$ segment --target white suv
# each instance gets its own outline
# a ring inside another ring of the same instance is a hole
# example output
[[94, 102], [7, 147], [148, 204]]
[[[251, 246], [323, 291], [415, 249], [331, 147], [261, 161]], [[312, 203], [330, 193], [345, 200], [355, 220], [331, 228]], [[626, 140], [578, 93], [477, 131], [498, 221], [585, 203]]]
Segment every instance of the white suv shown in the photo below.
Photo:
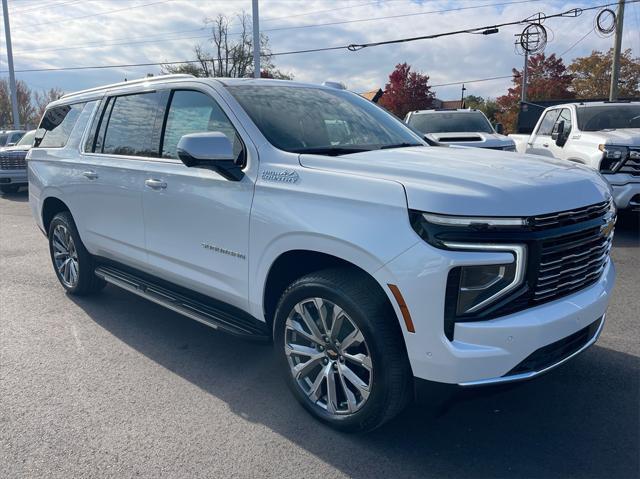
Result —
[[274, 341], [288, 383], [295, 396], [313, 415], [341, 430], [371, 430], [397, 414], [412, 398], [414, 378], [465, 386], [508, 382], [533, 377], [571, 358], [597, 340], [616, 276], [609, 256], [615, 213], [608, 184], [595, 172], [579, 165], [523, 157], [515, 163], [510, 153], [469, 149], [452, 150], [430, 147], [401, 122], [376, 105], [348, 91], [287, 81], [242, 79], [199, 79], [187, 76], [172, 76], [114, 85], [65, 96], [48, 107], [38, 131], [36, 145], [29, 154], [30, 203], [38, 225], [48, 237], [54, 269], [61, 284], [71, 295], [97, 292], [108, 282], [216, 329], [249, 338]]

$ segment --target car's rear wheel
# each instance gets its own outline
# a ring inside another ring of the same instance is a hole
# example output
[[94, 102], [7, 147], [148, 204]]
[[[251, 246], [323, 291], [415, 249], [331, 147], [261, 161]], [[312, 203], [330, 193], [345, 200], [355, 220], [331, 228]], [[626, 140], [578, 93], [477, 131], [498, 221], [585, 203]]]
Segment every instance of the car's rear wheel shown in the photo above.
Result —
[[73, 218], [70, 213], [65, 211], [55, 215], [49, 226], [49, 241], [50, 253], [55, 272], [62, 286], [71, 294], [80, 295], [89, 294], [100, 290], [105, 286], [105, 282], [94, 274], [95, 266], [94, 259], [84, 246], [77, 231]]
[[275, 344], [280, 354], [288, 385], [296, 397], [314, 416], [336, 428], [346, 431], [366, 431], [378, 427], [401, 411], [411, 397], [411, 373], [396, 317], [385, 296], [373, 280], [361, 272], [348, 269], [336, 269], [317, 272], [298, 279], [284, 293], [277, 309], [274, 327]]

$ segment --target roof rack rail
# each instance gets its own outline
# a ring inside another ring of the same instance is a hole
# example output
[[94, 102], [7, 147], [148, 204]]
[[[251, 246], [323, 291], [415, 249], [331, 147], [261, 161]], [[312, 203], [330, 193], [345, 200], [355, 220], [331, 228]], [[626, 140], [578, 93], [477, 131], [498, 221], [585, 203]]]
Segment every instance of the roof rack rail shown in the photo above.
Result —
[[169, 79], [190, 78], [196, 78], [190, 74], [172, 74], [168, 75], [164, 75], [151, 77], [146, 77], [134, 80], [115, 83], [92, 88], [64, 94], [61, 98], [62, 99], [81, 94], [113, 88], [121, 86], [133, 85], [148, 82], [152, 82]]

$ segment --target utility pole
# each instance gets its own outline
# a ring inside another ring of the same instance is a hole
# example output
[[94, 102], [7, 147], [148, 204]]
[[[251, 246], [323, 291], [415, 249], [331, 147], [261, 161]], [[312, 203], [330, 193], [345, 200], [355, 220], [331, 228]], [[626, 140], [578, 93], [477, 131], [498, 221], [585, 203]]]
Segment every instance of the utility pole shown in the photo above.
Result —
[[527, 95], [528, 67], [528, 52], [526, 49], [524, 52], [524, 65], [522, 78], [521, 91], [521, 102], [526, 102]]
[[460, 108], [464, 108], [464, 100], [466, 88], [465, 87], [463, 82], [461, 92], [461, 103]]
[[259, 20], [259, 9], [258, 0], [252, 0], [252, 7], [253, 29], [253, 50], [254, 72], [254, 78], [261, 78], [260, 61], [260, 43]]
[[624, 12], [625, 0], [619, 0], [616, 18], [616, 23], [615, 38], [612, 67], [610, 91], [609, 96], [609, 101], [613, 101], [617, 100], [618, 94], [618, 83], [620, 63], [621, 50], [624, 16]]
[[10, 88], [12, 108], [13, 123], [14, 129], [19, 129], [20, 123], [17, 98], [17, 91], [14, 68], [10, 29], [9, 14], [7, 0], [2, 0], [4, 19], [5, 35], [6, 39], [8, 63]]

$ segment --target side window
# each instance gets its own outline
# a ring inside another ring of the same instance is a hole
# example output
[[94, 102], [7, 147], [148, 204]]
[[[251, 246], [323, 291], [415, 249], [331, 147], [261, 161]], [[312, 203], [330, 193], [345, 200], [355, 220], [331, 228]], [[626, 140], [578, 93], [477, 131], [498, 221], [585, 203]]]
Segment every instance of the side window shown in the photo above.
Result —
[[173, 92], [167, 116], [162, 145], [162, 157], [176, 159], [177, 144], [182, 136], [191, 133], [217, 131], [226, 135], [232, 144], [234, 153], [237, 157], [242, 153], [243, 149], [242, 143], [234, 127], [217, 103], [210, 97], [202, 92], [187, 90], [177, 90]]
[[558, 110], [552, 110], [547, 112], [546, 112], [543, 118], [537, 133], [539, 135], [547, 136], [551, 136], [554, 125], [559, 115], [560, 111]]
[[[104, 111], [99, 134], [106, 127], [103, 140], [99, 146], [96, 142], [96, 147], [94, 151], [117, 155], [157, 157], [159, 150], [159, 136], [154, 134], [154, 128], [161, 94], [156, 92], [146, 93], [115, 97], [112, 101], [111, 110], [108, 106]], [[100, 134], [98, 138], [102, 138]]]
[[36, 134], [35, 146], [45, 148], [60, 148], [65, 146], [70, 135], [77, 121], [80, 114], [84, 110], [85, 102], [71, 105], [65, 105], [49, 109], [45, 113]]
[[567, 136], [570, 134], [572, 126], [571, 116], [571, 112], [568, 108], [563, 108], [553, 128], [553, 134], [557, 134], [558, 128], [560, 122], [564, 121], [564, 130], [563, 135]]

